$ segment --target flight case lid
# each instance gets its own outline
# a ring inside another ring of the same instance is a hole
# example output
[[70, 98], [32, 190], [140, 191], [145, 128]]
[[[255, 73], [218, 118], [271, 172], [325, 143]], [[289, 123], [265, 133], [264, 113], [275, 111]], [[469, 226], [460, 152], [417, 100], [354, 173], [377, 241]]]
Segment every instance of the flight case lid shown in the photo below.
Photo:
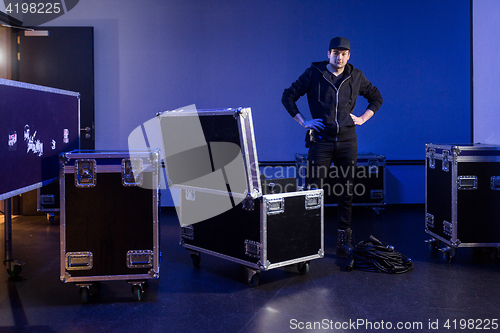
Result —
[[160, 112], [156, 115], [159, 120], [162, 139], [162, 152], [165, 164], [167, 183], [169, 187], [174, 188], [223, 194], [229, 193], [231, 197], [242, 198], [250, 197], [255, 198], [262, 195], [251, 110], [250, 108], [205, 109], [197, 110], [192, 107], [184, 109]]

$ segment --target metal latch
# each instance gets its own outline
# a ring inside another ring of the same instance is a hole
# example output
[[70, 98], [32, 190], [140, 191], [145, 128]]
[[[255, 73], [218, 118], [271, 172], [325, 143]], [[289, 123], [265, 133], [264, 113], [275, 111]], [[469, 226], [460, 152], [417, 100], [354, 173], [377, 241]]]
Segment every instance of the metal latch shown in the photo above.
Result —
[[432, 169], [436, 168], [435, 167], [435, 148], [430, 148], [429, 151], [429, 167]]
[[141, 186], [143, 183], [143, 160], [140, 158], [133, 158], [129, 159], [122, 159], [122, 185], [127, 187], [134, 186]]
[[233, 117], [236, 119], [241, 116], [243, 119], [246, 118], [250, 110], [249, 108], [244, 108], [240, 107], [235, 110], [234, 111]]
[[461, 190], [477, 190], [478, 180], [477, 176], [458, 176], [458, 189]]
[[500, 176], [492, 176], [490, 179], [490, 186], [492, 190], [500, 190]]
[[75, 176], [75, 186], [80, 188], [95, 187], [96, 183], [96, 159], [82, 159], [75, 161], [75, 170], [74, 168]]
[[190, 240], [194, 240], [194, 227], [191, 225], [187, 225], [189, 226], [184, 226], [180, 229], [182, 229], [182, 238], [185, 239]]
[[40, 200], [42, 205], [50, 205], [55, 204], [55, 195], [51, 194], [44, 194], [40, 195]]
[[260, 258], [260, 249], [261, 245], [259, 242], [253, 241], [247, 239], [244, 243], [245, 243], [245, 255], [255, 258]]
[[449, 156], [450, 152], [447, 150], [443, 150], [442, 153], [442, 171], [448, 172], [449, 170]]
[[370, 199], [384, 199], [384, 191], [381, 189], [375, 189], [370, 191]]
[[92, 269], [93, 265], [93, 256], [92, 252], [88, 251], [89, 252], [68, 252], [66, 255], [66, 270], [88, 270]]
[[379, 169], [378, 164], [378, 160], [368, 160], [368, 166], [369, 174], [377, 174], [377, 178], [378, 176]]
[[434, 228], [434, 215], [427, 213], [426, 218], [426, 226], [429, 228]]
[[283, 197], [279, 198], [269, 199], [265, 199], [265, 203], [267, 208], [267, 215], [273, 215], [283, 213], [285, 208], [285, 201]]
[[447, 221], [443, 221], [443, 230], [444, 234], [448, 236], [453, 237], [453, 227], [452, 223]]
[[153, 251], [149, 250], [132, 250], [127, 252], [127, 267], [130, 268], [147, 268], [152, 267], [153, 257]]
[[321, 207], [322, 201], [322, 197], [321, 193], [316, 193], [318, 194], [309, 194], [305, 195], [305, 209], [307, 210], [311, 210], [316, 209]]

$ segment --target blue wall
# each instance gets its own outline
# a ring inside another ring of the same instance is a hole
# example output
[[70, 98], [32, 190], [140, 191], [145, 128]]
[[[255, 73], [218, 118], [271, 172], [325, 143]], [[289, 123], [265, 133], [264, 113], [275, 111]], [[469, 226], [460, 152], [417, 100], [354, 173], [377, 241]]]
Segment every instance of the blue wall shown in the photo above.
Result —
[[497, 90], [500, 85], [500, 63], [499, 59], [500, 49], [500, 40], [498, 37], [498, 31], [500, 31], [500, 22], [498, 19], [498, 13], [500, 13], [500, 1], [496, 0], [474, 0], [473, 3], [473, 48], [474, 98], [474, 117], [473, 121], [474, 127], [474, 142], [500, 145], [500, 118], [497, 111], [500, 100], [500, 95]]
[[[306, 152], [303, 144], [304, 130], [287, 114], [280, 101], [282, 92], [314, 61], [325, 60], [329, 39], [342, 34], [350, 39], [352, 48], [350, 62], [361, 70], [383, 92], [384, 104], [375, 117], [358, 129], [360, 151], [386, 155], [388, 160], [423, 160], [425, 142], [470, 142], [470, 112], [470, 1], [441, 0], [401, 1], [379, 0], [324, 0], [210, 1], [188, 0], [150, 1], [115, 0], [111, 1], [83, 0], [70, 12], [47, 24], [65, 26], [95, 26], [96, 149], [127, 149], [127, 136], [134, 128], [151, 118], [159, 111], [169, 110], [193, 104], [202, 109], [250, 106], [253, 112], [259, 161], [293, 161], [295, 153]], [[413, 168], [406, 173], [398, 168], [395, 183], [405, 188], [405, 193], [422, 193], [423, 183], [415, 181]], [[411, 198], [399, 196], [394, 202], [423, 202], [423, 195]], [[304, 98], [298, 103], [303, 114], [310, 118]], [[358, 100], [356, 113], [361, 115], [366, 105], [364, 101]], [[423, 168], [417, 173], [423, 175]]]

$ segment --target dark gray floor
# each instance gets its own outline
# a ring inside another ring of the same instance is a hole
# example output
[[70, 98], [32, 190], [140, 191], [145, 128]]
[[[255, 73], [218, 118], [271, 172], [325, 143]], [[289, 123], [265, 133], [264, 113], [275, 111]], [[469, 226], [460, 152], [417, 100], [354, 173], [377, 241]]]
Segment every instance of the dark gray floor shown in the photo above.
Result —
[[[292, 331], [317, 332], [337, 331], [380, 332], [394, 331], [419, 332], [470, 332], [482, 327], [496, 332], [500, 313], [500, 266], [485, 253], [478, 253], [466, 248], [459, 248], [452, 264], [446, 263], [440, 253], [432, 253], [423, 241], [428, 237], [423, 230], [424, 210], [422, 206], [389, 206], [378, 216], [370, 209], [356, 207], [354, 213], [355, 241], [367, 240], [371, 233], [381, 240], [389, 243], [413, 260], [415, 267], [412, 272], [396, 275], [345, 270], [343, 261], [338, 261], [334, 255], [335, 210], [327, 209], [325, 223], [325, 258], [311, 261], [308, 275], [299, 275], [294, 267], [278, 268], [263, 272], [258, 287], [248, 287], [245, 280], [245, 270], [237, 264], [207, 255], [202, 255], [201, 268], [194, 268], [188, 252], [179, 245], [178, 221], [174, 210], [163, 210], [161, 224], [162, 263], [159, 280], [151, 280], [142, 301], [134, 301], [130, 286], [124, 281], [102, 282], [100, 295], [86, 304], [81, 303], [77, 287], [73, 284], [64, 284], [59, 281], [59, 225], [49, 225], [44, 217], [18, 217], [13, 222], [14, 258], [25, 262], [20, 278], [11, 279], [5, 269], [0, 269], [0, 333], [7, 332], [288, 332]], [[398, 323], [414, 329], [397, 330]], [[445, 328], [447, 320], [450, 330]], [[4, 258], [3, 247], [0, 254]], [[0, 239], [4, 240], [3, 230]]]

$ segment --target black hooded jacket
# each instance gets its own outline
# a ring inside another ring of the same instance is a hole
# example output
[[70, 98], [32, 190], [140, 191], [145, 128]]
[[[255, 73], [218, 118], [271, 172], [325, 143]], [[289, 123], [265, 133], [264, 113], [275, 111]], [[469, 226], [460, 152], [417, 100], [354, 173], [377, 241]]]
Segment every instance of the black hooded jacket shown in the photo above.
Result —
[[355, 125], [350, 115], [355, 107], [356, 101], [358, 95], [365, 97], [368, 102], [367, 108], [375, 112], [379, 109], [383, 101], [380, 93], [378, 89], [370, 83], [360, 70], [356, 69], [353, 65], [349, 64], [345, 66], [343, 80], [338, 89], [331, 82], [332, 73], [327, 70], [328, 61], [314, 62], [289, 88], [285, 89], [282, 98], [282, 103], [291, 116], [294, 117], [299, 113], [296, 102], [299, 98], [306, 94], [312, 118], [315, 119], [322, 119], [326, 127], [319, 134], [331, 141], [346, 141], [356, 138], [356, 132]]

